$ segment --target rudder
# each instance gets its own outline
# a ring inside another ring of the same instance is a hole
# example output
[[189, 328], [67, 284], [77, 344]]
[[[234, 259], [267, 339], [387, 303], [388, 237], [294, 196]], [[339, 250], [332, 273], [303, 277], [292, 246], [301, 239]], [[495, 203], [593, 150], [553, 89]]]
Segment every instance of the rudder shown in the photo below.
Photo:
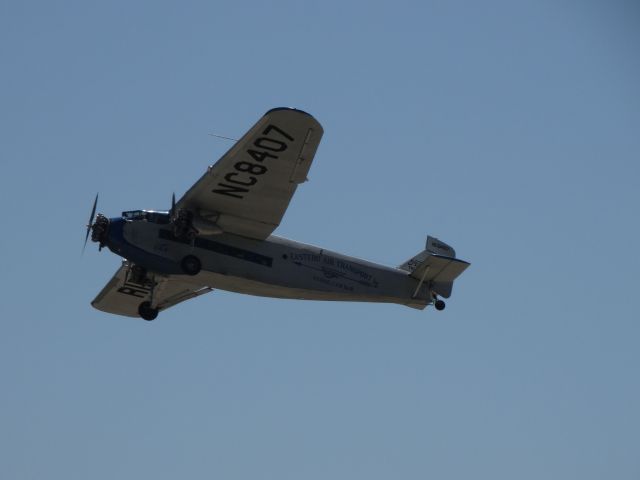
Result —
[[430, 287], [431, 291], [446, 298], [450, 297], [452, 290], [454, 280], [469, 266], [469, 263], [455, 258], [455, 250], [445, 243], [435, 238], [428, 236], [425, 250], [424, 250], [401, 265], [399, 268], [407, 272], [412, 277], [419, 280], [417, 291], [423, 283], [427, 283]]

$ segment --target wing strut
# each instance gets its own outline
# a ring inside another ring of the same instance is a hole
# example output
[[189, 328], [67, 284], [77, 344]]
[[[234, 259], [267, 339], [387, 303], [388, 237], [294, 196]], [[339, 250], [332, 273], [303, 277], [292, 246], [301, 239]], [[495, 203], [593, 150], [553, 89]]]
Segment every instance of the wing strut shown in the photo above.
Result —
[[431, 267], [429, 264], [424, 270], [424, 271], [416, 288], [412, 296], [412, 298], [416, 298], [419, 291], [422, 286], [429, 271]]

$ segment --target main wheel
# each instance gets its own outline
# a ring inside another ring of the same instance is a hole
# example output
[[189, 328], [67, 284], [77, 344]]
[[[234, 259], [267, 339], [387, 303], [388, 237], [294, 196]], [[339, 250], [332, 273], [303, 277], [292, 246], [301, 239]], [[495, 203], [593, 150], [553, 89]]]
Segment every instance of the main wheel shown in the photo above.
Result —
[[196, 257], [192, 255], [188, 255], [182, 259], [181, 263], [181, 267], [184, 273], [191, 276], [197, 275], [201, 269], [201, 264], [200, 260]]
[[434, 305], [436, 309], [436, 310], [441, 311], [445, 309], [446, 305], [444, 301], [439, 299], [435, 301]]
[[144, 320], [151, 321], [157, 318], [159, 312], [158, 309], [152, 308], [150, 302], [146, 301], [140, 304], [138, 308], [138, 313]]

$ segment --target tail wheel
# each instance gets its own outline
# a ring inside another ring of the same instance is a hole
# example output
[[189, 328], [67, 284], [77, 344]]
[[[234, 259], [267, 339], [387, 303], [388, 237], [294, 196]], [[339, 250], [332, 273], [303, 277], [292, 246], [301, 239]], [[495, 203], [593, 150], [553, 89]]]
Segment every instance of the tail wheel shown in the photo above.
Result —
[[146, 301], [140, 304], [138, 308], [138, 312], [141, 318], [148, 321], [151, 321], [157, 318], [159, 312], [157, 308], [152, 308], [150, 302]]
[[191, 276], [197, 275], [201, 270], [201, 261], [196, 257], [192, 255], [188, 255], [182, 259], [181, 263], [181, 267], [184, 273]]
[[444, 301], [439, 299], [434, 302], [434, 305], [436, 309], [436, 310], [441, 311], [445, 309], [446, 305]]

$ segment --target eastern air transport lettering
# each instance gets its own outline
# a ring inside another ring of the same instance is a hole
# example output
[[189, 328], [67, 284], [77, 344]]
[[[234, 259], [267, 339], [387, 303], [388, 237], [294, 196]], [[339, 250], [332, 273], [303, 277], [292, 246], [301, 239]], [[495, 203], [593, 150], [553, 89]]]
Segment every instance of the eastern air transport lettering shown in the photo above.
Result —
[[263, 131], [261, 136], [257, 138], [246, 152], [248, 158], [236, 162], [233, 166], [234, 170], [226, 174], [212, 191], [213, 193], [243, 200], [245, 194], [250, 192], [250, 188], [257, 184], [261, 176], [268, 172], [268, 167], [264, 164], [271, 160], [276, 160], [280, 157], [276, 154], [286, 151], [289, 147], [288, 142], [293, 142], [294, 138], [278, 127], [270, 124]]

